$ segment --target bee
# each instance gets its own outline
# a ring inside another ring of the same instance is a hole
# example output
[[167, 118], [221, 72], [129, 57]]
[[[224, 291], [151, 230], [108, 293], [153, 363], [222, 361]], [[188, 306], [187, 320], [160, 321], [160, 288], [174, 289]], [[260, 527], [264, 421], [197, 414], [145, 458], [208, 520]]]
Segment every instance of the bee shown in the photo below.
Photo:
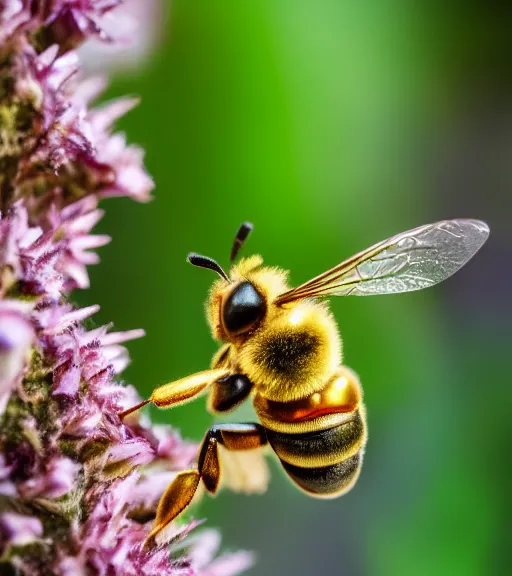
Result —
[[[342, 363], [342, 344], [336, 322], [323, 298], [328, 296], [371, 295], [408, 292], [429, 287], [451, 276], [479, 250], [489, 236], [489, 227], [480, 220], [456, 219], [421, 226], [386, 239], [357, 254], [296, 288], [287, 285], [287, 272], [275, 267], [264, 267], [262, 257], [254, 255], [232, 265], [229, 276], [214, 259], [192, 253], [186, 259], [195, 266], [212, 270], [220, 276], [211, 287], [206, 306], [206, 314], [212, 336], [223, 344], [212, 359], [211, 368], [156, 388], [149, 399], [121, 413], [121, 419], [149, 402], [163, 408], [179, 405], [207, 392], [207, 409], [214, 414], [229, 412], [251, 397], [259, 422], [215, 424], [207, 431], [199, 451], [196, 468], [179, 472], [159, 501], [155, 522], [146, 542], [151, 545], [157, 535], [189, 505], [201, 481], [208, 492], [214, 494], [218, 490], [221, 473], [219, 445], [228, 451], [258, 450], [269, 444], [289, 478], [304, 492], [317, 498], [336, 498], [353, 487], [360, 473], [367, 436], [367, 425], [361, 385], [357, 375]], [[243, 223], [236, 234], [230, 258], [232, 264], [252, 228], [251, 224]]]

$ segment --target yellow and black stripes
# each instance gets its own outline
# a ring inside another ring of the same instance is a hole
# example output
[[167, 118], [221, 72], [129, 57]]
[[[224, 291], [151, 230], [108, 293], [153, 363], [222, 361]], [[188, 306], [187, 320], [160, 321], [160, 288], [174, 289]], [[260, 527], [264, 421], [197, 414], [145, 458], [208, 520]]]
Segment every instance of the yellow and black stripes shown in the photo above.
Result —
[[334, 498], [349, 490], [354, 484], [358, 477], [362, 461], [362, 454], [359, 452], [353, 456], [339, 463], [328, 466], [313, 468], [302, 468], [294, 466], [285, 462], [282, 463], [284, 469], [292, 480], [303, 490], [312, 496], [322, 498]]
[[267, 430], [267, 437], [270, 444], [281, 460], [296, 466], [310, 468], [335, 464], [354, 455], [360, 448], [361, 442], [365, 435], [363, 422], [358, 411], [356, 412], [352, 420], [329, 429], [300, 434], [283, 433]]
[[313, 496], [324, 497], [332, 497], [337, 496], [349, 489], [357, 478], [362, 461], [362, 456], [366, 439], [366, 431], [364, 418], [358, 409], [349, 421], [330, 428], [304, 433], [288, 433], [278, 432], [266, 429], [267, 440], [279, 458], [284, 469], [292, 480], [301, 488]]

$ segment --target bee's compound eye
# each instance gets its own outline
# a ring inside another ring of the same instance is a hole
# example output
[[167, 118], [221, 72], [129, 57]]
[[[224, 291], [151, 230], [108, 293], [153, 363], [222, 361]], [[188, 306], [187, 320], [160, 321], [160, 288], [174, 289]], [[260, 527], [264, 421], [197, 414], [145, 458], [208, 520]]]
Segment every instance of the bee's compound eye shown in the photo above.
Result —
[[223, 320], [226, 330], [230, 333], [235, 334], [244, 332], [252, 328], [265, 316], [266, 304], [264, 299], [255, 288], [252, 283], [245, 281], [238, 285], [231, 293], [226, 300], [223, 307]]

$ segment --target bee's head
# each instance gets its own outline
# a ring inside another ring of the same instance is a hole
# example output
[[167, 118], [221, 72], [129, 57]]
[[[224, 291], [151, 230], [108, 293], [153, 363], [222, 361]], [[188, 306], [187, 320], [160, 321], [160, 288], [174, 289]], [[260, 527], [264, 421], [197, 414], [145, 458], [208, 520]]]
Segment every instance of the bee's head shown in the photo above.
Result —
[[[276, 269], [262, 267], [262, 258], [257, 255], [243, 259], [237, 264], [233, 265], [228, 276], [217, 262], [207, 257], [192, 253], [188, 256], [187, 260], [194, 265], [213, 270], [219, 274], [220, 278], [212, 286], [206, 305], [207, 316], [214, 338], [226, 341], [231, 341], [246, 336], [260, 326], [269, 313], [269, 305], [277, 296], [286, 290], [286, 274]], [[252, 225], [248, 223], [243, 223], [236, 236], [231, 253], [231, 262], [235, 259], [240, 248], [252, 229]]]

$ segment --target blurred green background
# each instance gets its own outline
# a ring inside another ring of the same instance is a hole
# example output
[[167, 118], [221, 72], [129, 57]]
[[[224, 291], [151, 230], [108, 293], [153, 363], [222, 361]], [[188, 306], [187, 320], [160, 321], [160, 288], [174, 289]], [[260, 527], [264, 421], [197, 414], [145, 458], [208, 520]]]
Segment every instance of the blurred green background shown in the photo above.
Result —
[[[224, 547], [256, 549], [259, 557], [253, 576], [330, 574], [386, 576], [510, 574], [511, 516], [511, 325], [512, 44], [509, 13], [497, 3], [412, 3], [399, 0], [360, 1], [261, 0], [257, 2], [175, 0], [160, 20], [162, 40], [148, 62], [134, 74], [117, 76], [107, 96], [137, 93], [143, 104], [119, 124], [131, 141], [145, 146], [148, 170], [156, 180], [155, 202], [142, 206], [125, 199], [104, 202], [107, 214], [99, 229], [113, 235], [113, 244], [101, 250], [102, 264], [91, 270], [92, 289], [78, 296], [82, 304], [101, 303], [97, 322], [114, 322], [117, 329], [145, 327], [147, 337], [130, 345], [133, 361], [125, 376], [146, 396], [156, 385], [206, 368], [215, 349], [204, 321], [203, 302], [214, 275], [184, 264], [188, 250], [209, 254], [226, 266], [233, 236], [241, 220], [251, 220], [256, 227], [243, 253], [261, 253], [267, 263], [292, 270], [292, 282], [300, 283], [375, 242], [416, 225], [448, 217], [478, 217], [491, 223], [492, 237], [476, 258], [450, 281], [427, 291], [396, 296], [335, 299], [331, 303], [345, 341], [345, 362], [360, 374], [365, 389], [370, 437], [360, 482], [347, 496], [333, 501], [315, 501], [294, 490], [275, 465], [269, 491], [263, 496], [241, 496], [223, 492], [214, 500], [206, 499], [198, 512], [223, 531]], [[199, 440], [212, 421], [202, 401], [171, 411], [152, 410], [153, 419], [180, 427], [185, 436]]]

